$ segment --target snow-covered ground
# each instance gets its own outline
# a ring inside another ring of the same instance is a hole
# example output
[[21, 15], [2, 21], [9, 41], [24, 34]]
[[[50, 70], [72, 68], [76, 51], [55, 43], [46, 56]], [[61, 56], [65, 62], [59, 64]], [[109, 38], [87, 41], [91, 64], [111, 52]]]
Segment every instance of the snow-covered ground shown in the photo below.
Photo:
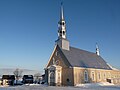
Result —
[[103, 82], [99, 83], [92, 83], [80, 84], [76, 85], [76, 87], [91, 87], [104, 86], [116, 86], [114, 84], [106, 82]]
[[17, 86], [11, 87], [13, 86], [7, 87], [9, 86], [5, 87], [0, 87], [0, 90], [120, 90], [120, 86], [110, 85], [103, 85], [103, 84], [101, 85], [97, 84], [99, 85], [94, 84], [96, 85], [92, 84], [87, 84], [83, 85], [79, 86], [81, 85], [74, 87], [69, 87], [71, 86], [65, 87], [57, 87], [53, 86], [41, 85], [35, 84], [37, 85], [33, 84], [31, 85], [27, 85]]

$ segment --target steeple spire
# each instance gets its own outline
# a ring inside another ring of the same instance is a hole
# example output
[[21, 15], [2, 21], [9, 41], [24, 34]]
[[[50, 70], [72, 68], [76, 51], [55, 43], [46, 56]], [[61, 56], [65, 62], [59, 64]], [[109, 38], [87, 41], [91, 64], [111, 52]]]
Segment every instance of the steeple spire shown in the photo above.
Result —
[[64, 16], [63, 7], [63, 2], [61, 2], [61, 8], [60, 12], [61, 10], [60, 15], [60, 20], [64, 20]]
[[96, 44], [96, 53], [99, 57], [100, 56], [100, 52], [97, 42]]

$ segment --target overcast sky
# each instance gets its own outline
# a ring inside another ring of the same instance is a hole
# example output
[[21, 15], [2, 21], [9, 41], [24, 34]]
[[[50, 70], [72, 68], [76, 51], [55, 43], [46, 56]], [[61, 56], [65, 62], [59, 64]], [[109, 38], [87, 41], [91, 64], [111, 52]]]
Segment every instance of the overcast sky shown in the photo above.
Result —
[[93, 52], [95, 52], [95, 46], [96, 42], [98, 43], [100, 50], [100, 54], [105, 60], [105, 61], [114, 66], [120, 68], [120, 0], [0, 0], [0, 68], [24, 68], [29, 69], [40, 70], [42, 71], [45, 67], [52, 52], [55, 45], [55, 41], [58, 37], [57, 38], [58, 23], [60, 15], [60, 5], [61, 1], [63, 1], [64, 9], [64, 16], [66, 21], [67, 37], [70, 42], [70, 45], [78, 48]]

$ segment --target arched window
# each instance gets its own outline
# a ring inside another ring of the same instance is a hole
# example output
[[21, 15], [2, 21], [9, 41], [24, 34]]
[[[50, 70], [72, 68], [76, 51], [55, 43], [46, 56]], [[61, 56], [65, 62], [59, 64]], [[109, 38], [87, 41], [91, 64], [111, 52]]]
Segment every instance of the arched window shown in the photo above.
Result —
[[93, 72], [92, 71], [91, 76], [91, 77], [94, 82], [95, 78], [95, 73]]
[[106, 80], [106, 76], [105, 71], [103, 75], [104, 80]]
[[62, 31], [60, 31], [60, 36], [62, 36]]
[[99, 71], [98, 73], [98, 80], [102, 79], [101, 78], [101, 75]]
[[62, 24], [63, 25], [65, 25], [64, 21]]
[[56, 65], [59, 65], [59, 60], [56, 60]]
[[56, 63], [54, 56], [53, 58], [53, 65], [55, 65], [55, 61]]
[[56, 51], [55, 55], [57, 56], [58, 55], [58, 51]]
[[85, 69], [84, 74], [84, 81], [88, 81], [88, 73]]
[[63, 31], [63, 35], [65, 35], [65, 31]]

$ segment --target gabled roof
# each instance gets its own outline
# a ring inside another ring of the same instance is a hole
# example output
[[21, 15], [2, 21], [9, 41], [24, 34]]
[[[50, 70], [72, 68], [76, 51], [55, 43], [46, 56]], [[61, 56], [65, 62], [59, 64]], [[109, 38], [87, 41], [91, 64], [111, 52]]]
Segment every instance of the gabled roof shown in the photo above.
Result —
[[69, 63], [70, 63], [72, 67], [78, 67], [91, 68], [102, 69], [106, 69], [111, 70], [111, 69], [107, 64], [104, 59], [100, 56], [99, 56], [95, 53], [90, 52], [76, 48], [72, 47], [71, 46], [69, 51], [67, 50], [61, 49], [61, 50], [67, 59]]

